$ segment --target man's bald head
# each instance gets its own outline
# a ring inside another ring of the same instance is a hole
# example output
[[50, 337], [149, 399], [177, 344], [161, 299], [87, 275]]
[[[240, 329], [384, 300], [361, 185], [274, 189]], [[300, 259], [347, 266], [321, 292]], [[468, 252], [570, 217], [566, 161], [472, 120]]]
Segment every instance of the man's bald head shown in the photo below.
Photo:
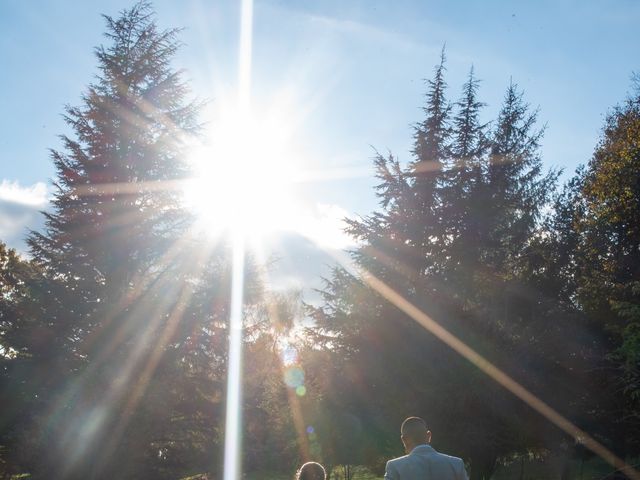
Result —
[[401, 430], [401, 437], [406, 449], [408, 453], [418, 445], [431, 443], [431, 433], [428, 428], [425, 421], [419, 417], [409, 417], [402, 423]]

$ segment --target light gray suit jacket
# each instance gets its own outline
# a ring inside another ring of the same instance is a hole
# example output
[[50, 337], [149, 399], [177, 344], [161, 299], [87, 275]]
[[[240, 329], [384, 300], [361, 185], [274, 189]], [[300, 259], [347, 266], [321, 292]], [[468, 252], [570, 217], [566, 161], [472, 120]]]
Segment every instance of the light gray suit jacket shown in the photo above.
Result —
[[428, 444], [416, 446], [408, 455], [388, 461], [384, 478], [386, 480], [468, 480], [465, 468], [462, 459], [439, 453]]

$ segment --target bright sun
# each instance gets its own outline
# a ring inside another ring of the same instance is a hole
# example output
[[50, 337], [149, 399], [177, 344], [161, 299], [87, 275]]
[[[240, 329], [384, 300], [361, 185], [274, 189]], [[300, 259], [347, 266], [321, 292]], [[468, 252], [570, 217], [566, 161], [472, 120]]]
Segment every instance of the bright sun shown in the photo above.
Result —
[[242, 114], [230, 109], [219, 115], [214, 127], [199, 146], [194, 149], [191, 158], [196, 177], [188, 183], [185, 189], [185, 199], [188, 206], [196, 212], [200, 229], [213, 236], [230, 231], [252, 237], [259, 237], [275, 231], [290, 228], [293, 217], [292, 210], [291, 186], [294, 174], [295, 160], [291, 144], [292, 131], [289, 118], [281, 112], [273, 111], [263, 115], [247, 112]]

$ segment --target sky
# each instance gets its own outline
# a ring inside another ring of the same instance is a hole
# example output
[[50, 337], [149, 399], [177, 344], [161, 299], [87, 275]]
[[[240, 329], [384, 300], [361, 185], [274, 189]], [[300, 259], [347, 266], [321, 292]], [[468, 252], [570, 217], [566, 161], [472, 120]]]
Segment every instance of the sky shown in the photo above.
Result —
[[[631, 85], [631, 72], [640, 72], [638, 24], [640, 3], [632, 0], [607, 1], [561, 0], [532, 2], [494, 1], [326, 0], [322, 2], [255, 0], [252, 66], [252, 102], [257, 112], [274, 112], [288, 124], [291, 160], [301, 170], [312, 173], [311, 180], [296, 187], [296, 199], [315, 222], [311, 227], [330, 250], [349, 247], [349, 239], [338, 233], [342, 216], [366, 215], [376, 208], [372, 160], [375, 151], [395, 153], [403, 162], [410, 160], [412, 125], [421, 120], [427, 78], [431, 76], [442, 47], [446, 44], [448, 96], [455, 101], [471, 65], [482, 82], [479, 96], [486, 103], [485, 120], [494, 118], [510, 78], [524, 89], [527, 102], [540, 109], [540, 123], [547, 125], [541, 154], [547, 168], [563, 168], [565, 180], [579, 164], [587, 162], [598, 140], [606, 112], [624, 98]], [[0, 0], [0, 109], [0, 239], [23, 252], [26, 228], [42, 228], [40, 209], [47, 209], [54, 171], [47, 149], [60, 147], [58, 135], [69, 132], [61, 117], [65, 104], [76, 105], [97, 71], [93, 48], [103, 42], [104, 22], [100, 14], [115, 15], [132, 2], [117, 0], [82, 2], [71, 0]], [[207, 114], [214, 123], [221, 109], [236, 93], [240, 1], [218, 0], [158, 0], [153, 2], [160, 27], [183, 27], [180, 38], [184, 44], [174, 63], [184, 70], [195, 97], [208, 101]], [[309, 241], [287, 234], [278, 239], [282, 259], [278, 276], [289, 286], [315, 286], [333, 260]]]

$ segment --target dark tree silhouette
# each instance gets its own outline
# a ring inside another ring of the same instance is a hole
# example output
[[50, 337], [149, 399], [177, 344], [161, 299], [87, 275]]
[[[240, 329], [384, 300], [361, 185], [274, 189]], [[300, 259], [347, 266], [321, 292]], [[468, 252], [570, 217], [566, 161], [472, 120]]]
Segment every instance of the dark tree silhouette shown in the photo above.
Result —
[[[541, 131], [535, 131], [536, 112], [531, 113], [514, 83], [509, 86], [503, 106], [493, 129], [478, 121], [483, 104], [477, 99], [478, 82], [471, 71], [452, 117], [444, 93], [444, 54], [428, 87], [426, 119], [417, 126], [413, 161], [404, 169], [394, 157], [376, 159], [381, 209], [368, 217], [349, 221], [348, 231], [363, 244], [352, 252], [356, 264], [387, 284], [510, 373], [533, 386], [542, 384], [530, 375], [533, 347], [520, 332], [536, 325], [536, 287], [530, 284], [526, 271], [529, 240], [536, 234], [542, 211], [548, 204], [557, 173], [543, 174], [538, 150]], [[527, 408], [442, 344], [347, 271], [337, 268], [323, 292], [325, 305], [311, 311], [317, 322], [317, 342], [325, 340], [338, 366], [335, 375], [348, 377], [345, 384], [338, 378], [329, 383], [328, 402], [357, 416], [373, 438], [393, 439], [403, 415], [424, 414], [434, 427], [435, 443], [470, 460], [472, 479], [490, 478], [498, 460], [537, 445], [547, 431]], [[394, 451], [393, 443], [378, 443], [377, 458]]]

